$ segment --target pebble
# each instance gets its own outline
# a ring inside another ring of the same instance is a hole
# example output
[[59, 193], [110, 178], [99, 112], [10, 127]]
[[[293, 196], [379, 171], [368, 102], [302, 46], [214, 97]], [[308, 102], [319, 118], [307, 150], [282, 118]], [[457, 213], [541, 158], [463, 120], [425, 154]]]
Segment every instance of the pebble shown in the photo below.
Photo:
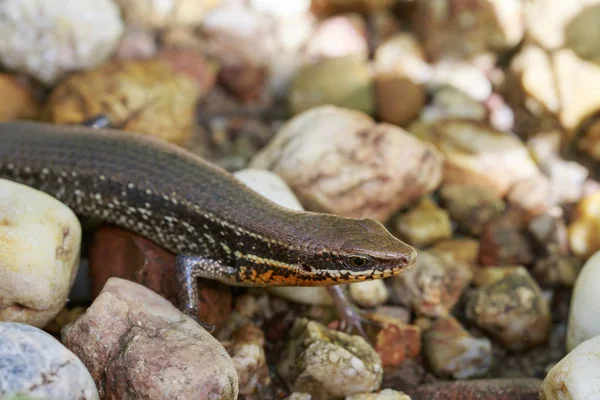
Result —
[[502, 347], [511, 351], [523, 351], [544, 343], [549, 338], [551, 323], [551, 316], [548, 302], [538, 285], [525, 268], [519, 267], [511, 274], [502, 279], [477, 289], [468, 296], [465, 307], [466, 316], [499, 342]]
[[587, 260], [577, 278], [573, 289], [570, 306], [566, 344], [567, 351], [571, 351], [581, 343], [596, 336], [600, 335], [600, 320], [597, 316], [600, 314], [600, 293], [598, 290], [597, 284], [600, 274], [600, 252], [597, 252]]
[[131, 26], [147, 29], [165, 29], [180, 26], [193, 26], [201, 24], [205, 16], [222, 2], [221, 0], [164, 0], [160, 2], [147, 2], [143, 0], [114, 0], [119, 4], [126, 23]]
[[35, 119], [39, 112], [39, 105], [32, 87], [24, 82], [16, 75], [4, 73], [0, 73], [0, 92], [12, 101], [0, 102], [0, 121], [8, 121], [22, 119]]
[[288, 99], [291, 113], [296, 115], [320, 106], [330, 105], [352, 110], [360, 111], [369, 114], [373, 113], [375, 107], [373, 81], [366, 61], [363, 56], [352, 55], [343, 57], [322, 60], [300, 67], [292, 80], [288, 95]]
[[405, 213], [398, 216], [394, 222], [394, 226], [399, 236], [412, 245], [418, 247], [426, 247], [433, 244], [438, 241], [451, 238], [453, 229], [448, 212], [440, 207], [429, 197], [425, 197], [420, 200], [416, 206]]
[[575, 217], [568, 227], [568, 236], [570, 248], [575, 255], [583, 259], [589, 258], [600, 249], [600, 192], [595, 193], [585, 197], [577, 204], [575, 212]]
[[76, 275], [80, 258], [81, 234], [81, 225], [75, 214], [65, 205], [49, 195], [24, 185], [0, 178], [0, 265], [1, 297], [0, 320], [5, 321], [20, 322], [42, 328], [48, 324], [60, 311], [65, 305]]
[[394, 303], [411, 307], [418, 315], [432, 317], [440, 317], [448, 315], [459, 300], [464, 290], [468, 287], [473, 275], [471, 268], [467, 265], [458, 261], [452, 256], [442, 252], [425, 250], [421, 251], [414, 267], [390, 279], [392, 287], [392, 299]]
[[522, 213], [512, 209], [502, 215], [495, 218], [485, 225], [481, 235], [479, 259], [480, 264], [486, 266], [519, 265], [529, 265], [535, 260], [533, 247], [528, 238], [528, 234]]
[[462, 230], [475, 236], [480, 236], [486, 224], [492, 219], [501, 215], [506, 207], [503, 199], [491, 190], [483, 186], [456, 183], [456, 184], [444, 184], [439, 192], [442, 203], [452, 219], [457, 223]]
[[527, 148], [519, 138], [509, 132], [499, 131], [480, 121], [451, 119], [437, 121], [415, 131], [411, 126], [411, 132], [421, 139], [431, 142], [445, 156], [444, 171], [444, 185], [453, 183], [462, 184], [470, 184], [486, 187], [494, 192], [497, 196], [504, 197], [515, 183], [523, 179], [540, 174], [539, 170], [532, 158]]
[[553, 366], [547, 374], [540, 389], [540, 400], [582, 400], [597, 399], [600, 392], [599, 381], [600, 383], [600, 359], [599, 355], [600, 341], [600, 336], [593, 336], [573, 347], [566, 356]]
[[388, 289], [383, 280], [374, 280], [370, 281], [360, 282], [349, 285], [349, 292], [350, 296], [355, 303], [364, 308], [373, 308], [385, 304], [389, 297]]
[[265, 339], [264, 334], [260, 328], [252, 323], [248, 323], [236, 331], [233, 335], [232, 344], [226, 347], [232, 359], [234, 365], [237, 371], [239, 383], [239, 395], [251, 395], [261, 387], [265, 387], [271, 383], [265, 352]]
[[473, 336], [452, 316], [435, 320], [430, 328], [424, 332], [423, 341], [424, 353], [433, 372], [440, 378], [467, 379], [484, 376], [490, 368], [492, 363], [492, 345], [490, 340], [485, 337], [478, 338]]
[[316, 26], [313, 33], [303, 46], [303, 53], [306, 58], [313, 60], [330, 59], [355, 55], [366, 60], [368, 55], [368, 49], [365, 22], [363, 17], [358, 14], [347, 14], [332, 17], [319, 22]]
[[56, 400], [98, 400], [99, 396], [94, 381], [85, 366], [80, 359], [51, 335], [35, 327], [25, 324], [9, 322], [0, 322], [0, 393], [3, 399], [33, 399]]
[[468, 264], [474, 274], [478, 269], [479, 241], [475, 239], [467, 237], [462, 237], [437, 241], [431, 249], [446, 253], [452, 256], [456, 260], [461, 263]]
[[412, 400], [539, 400], [539, 389], [542, 381], [532, 378], [512, 378], [510, 379], [480, 379], [453, 381], [445, 381], [433, 383], [407, 389], [406, 392], [410, 395]]
[[54, 84], [67, 74], [76, 70], [93, 68], [107, 60], [116, 49], [124, 28], [119, 8], [113, 0], [83, 0], [68, 4], [61, 0], [7, 0], [0, 2], [0, 58], [5, 67], [33, 76], [48, 85]]
[[334, 397], [344, 397], [354, 394], [374, 391], [380, 387], [383, 371], [379, 354], [360, 336], [349, 335], [342, 332], [330, 330], [316, 322], [302, 318], [297, 320], [290, 332], [281, 357], [277, 363], [277, 371], [290, 391], [310, 393], [314, 400], [322, 400]]
[[238, 376], [231, 358], [221, 344], [201, 326], [178, 310], [168, 301], [149, 289], [136, 283], [118, 278], [110, 278], [102, 291], [83, 316], [62, 331], [62, 342], [81, 358], [93, 377], [102, 398], [152, 398], [157, 400], [179, 398], [214, 398], [235, 400], [238, 396]]
[[[290, 119], [278, 132], [271, 142], [252, 159], [251, 167], [268, 169], [283, 178], [307, 210], [333, 213], [342, 216], [361, 218], [367, 217], [385, 221], [402, 207], [436, 189], [440, 182], [442, 173], [442, 159], [438, 152], [428, 145], [402, 129], [388, 124], [376, 124], [372, 118], [363, 113], [332, 106], [315, 107]], [[325, 141], [329, 146], [322, 146]]]
[[[45, 120], [58, 124], [77, 124], [103, 113], [115, 124], [123, 123], [121, 129], [155, 137], [180, 146], [189, 145], [192, 137], [195, 118], [195, 104], [215, 83], [214, 73], [202, 54], [192, 49], [166, 49], [153, 58], [145, 60], [110, 61], [96, 68], [78, 72], [67, 77], [54, 87], [42, 111]], [[119, 107], [106, 107], [106, 104], [123, 104]]]
[[443, 86], [433, 91], [431, 95], [432, 98], [429, 104], [425, 106], [420, 115], [417, 124], [421, 122], [429, 123], [445, 119], [470, 119], [480, 121], [484, 121], [488, 113], [484, 105], [474, 99], [462, 91], [452, 86]]
[[391, 389], [384, 389], [379, 392], [375, 393], [368, 393], [352, 395], [345, 398], [345, 400], [411, 400], [411, 398], [405, 394]]
[[[387, 316], [376, 311], [375, 313], [369, 314], [369, 319], [380, 325], [381, 329], [371, 329], [376, 332], [371, 333], [372, 342], [375, 350], [379, 353], [384, 370], [389, 370], [397, 368], [401, 365], [408, 359], [415, 358], [419, 356], [421, 349], [421, 331], [419, 327], [408, 323], [395, 317]], [[366, 329], [370, 329], [367, 325]]]
[[418, 2], [412, 23], [430, 57], [435, 60], [444, 59], [470, 59], [480, 55], [510, 50], [518, 44], [523, 36], [525, 28], [521, 1], [515, 0], [494, 1], [490, 0], [442, 0], [435, 2]]

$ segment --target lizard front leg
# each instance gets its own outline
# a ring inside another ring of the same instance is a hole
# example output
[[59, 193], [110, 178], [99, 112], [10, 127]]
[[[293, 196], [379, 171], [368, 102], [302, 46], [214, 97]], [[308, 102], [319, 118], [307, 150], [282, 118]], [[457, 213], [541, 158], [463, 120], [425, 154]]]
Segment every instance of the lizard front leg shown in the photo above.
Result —
[[197, 278], [205, 278], [215, 280], [225, 281], [235, 276], [235, 269], [231, 267], [223, 265], [219, 262], [200, 256], [189, 254], [179, 254], [176, 258], [175, 268], [176, 272], [176, 278], [179, 290], [178, 297], [180, 307], [183, 308], [184, 313], [192, 318], [212, 333], [215, 327], [205, 323], [199, 319], [198, 301], [199, 297], [198, 292], [198, 288], [196, 282]]

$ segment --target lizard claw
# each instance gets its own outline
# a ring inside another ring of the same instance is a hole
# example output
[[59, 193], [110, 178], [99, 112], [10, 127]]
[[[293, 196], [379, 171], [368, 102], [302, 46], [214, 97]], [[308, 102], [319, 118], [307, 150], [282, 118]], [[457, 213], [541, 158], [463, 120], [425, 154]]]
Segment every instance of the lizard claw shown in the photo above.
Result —
[[351, 333], [353, 330], [366, 340], [369, 342], [370, 340], [363, 327], [364, 323], [375, 326], [381, 326], [379, 323], [365, 316], [364, 312], [350, 302], [343, 291], [340, 286], [331, 286], [327, 288], [334, 300], [335, 305], [340, 317], [341, 322], [340, 329], [347, 333]]
[[210, 333], [212, 334], [215, 330], [216, 327], [201, 320], [198, 315], [197, 310], [193, 308], [187, 308], [184, 310], [184, 314], [185, 314], [191, 318], [205, 329]]

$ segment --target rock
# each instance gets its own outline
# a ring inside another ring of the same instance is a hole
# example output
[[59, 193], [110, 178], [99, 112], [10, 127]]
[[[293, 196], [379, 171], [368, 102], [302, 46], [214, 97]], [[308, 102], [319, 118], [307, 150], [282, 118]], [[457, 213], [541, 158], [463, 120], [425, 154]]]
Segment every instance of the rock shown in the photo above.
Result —
[[524, 267], [518, 265], [516, 266], [502, 266], [500, 267], [488, 266], [484, 268], [479, 268], [476, 272], [473, 279], [473, 286], [478, 287], [490, 286], [508, 277], [517, 271], [519, 269]]
[[583, 198], [576, 207], [574, 220], [569, 224], [568, 229], [569, 246], [573, 253], [583, 259], [587, 259], [597, 251], [600, 250], [600, 235], [597, 233], [600, 232], [600, 191]]
[[0, 384], [2, 397], [6, 399], [91, 400], [99, 399], [98, 392], [90, 374], [79, 358], [49, 334], [35, 327], [19, 323], [0, 322]]
[[556, 77], [557, 87], [561, 103], [560, 120], [563, 127], [570, 133], [571, 137], [574, 136], [576, 130], [588, 116], [600, 109], [600, 67], [597, 63], [581, 59], [572, 50], [564, 49], [553, 54], [554, 73]]
[[510, 190], [506, 198], [507, 202], [512, 208], [517, 209], [527, 214], [529, 218], [541, 215], [550, 211], [554, 205], [550, 190], [550, 183], [548, 178], [542, 174], [538, 174], [521, 180], [515, 183]]
[[421, 330], [417, 326], [408, 324], [401, 320], [383, 315], [378, 313], [369, 314], [369, 318], [381, 326], [381, 329], [375, 329], [370, 335], [375, 350], [379, 353], [384, 370], [394, 369], [403, 364], [407, 359], [416, 357], [420, 354], [421, 346]]
[[467, 95], [474, 100], [481, 102], [488, 99], [492, 94], [492, 84], [490, 80], [483, 70], [474, 64], [464, 61], [456, 61], [445, 60], [435, 63], [433, 67], [430, 78], [427, 80], [426, 85], [428, 91], [433, 92], [449, 87], [457, 90]]
[[237, 371], [239, 383], [239, 391], [240, 395], [250, 395], [255, 392], [258, 388], [268, 386], [271, 382], [264, 349], [265, 341], [264, 334], [259, 327], [251, 323], [248, 323], [237, 331], [234, 335], [232, 344], [227, 349], [232, 358], [233, 363]]
[[393, 36], [378, 47], [375, 53], [375, 90], [377, 113], [382, 121], [398, 125], [404, 125], [418, 116], [426, 101], [426, 95], [423, 84], [430, 75], [430, 68], [426, 62], [424, 53], [416, 38], [408, 33], [402, 33]]
[[355, 303], [364, 308], [373, 308], [385, 304], [389, 297], [388, 290], [383, 280], [375, 280], [371, 281], [360, 282], [349, 285], [349, 292], [352, 299]]
[[456, 382], [448, 381], [418, 386], [406, 391], [413, 400], [538, 400], [538, 391], [542, 382], [541, 380], [530, 378], [512, 378], [510, 379], [482, 379], [455, 381]]
[[520, 135], [528, 137], [536, 133], [559, 127], [557, 119], [559, 111], [561, 105], [550, 56], [542, 49], [534, 45], [526, 43], [521, 50], [512, 60], [506, 76], [505, 91], [506, 99], [515, 111], [515, 129]]
[[600, 121], [596, 116], [592, 116], [589, 122], [587, 121], [583, 124], [582, 131], [575, 143], [578, 150], [596, 161], [600, 160]]
[[167, 0], [160, 3], [147, 3], [142, 0], [115, 0], [121, 8], [126, 23], [131, 26], [148, 29], [165, 29], [180, 26], [195, 25], [199, 25], [203, 22], [204, 18], [210, 11], [219, 6], [222, 0]]
[[62, 342], [80, 357], [90, 372], [99, 389], [101, 398], [133, 399], [138, 398], [168, 399], [177, 398], [205, 398], [238, 399], [238, 376], [231, 359], [219, 342], [193, 320], [182, 313], [166, 300], [144, 286], [118, 278], [111, 278], [84, 315], [73, 324], [63, 329]]
[[469, 379], [486, 375], [492, 363], [492, 346], [490, 340], [486, 338], [476, 338], [466, 331], [454, 317], [447, 317], [436, 320], [432, 325], [430, 329], [424, 332], [423, 339], [424, 353], [434, 373], [440, 378]]
[[370, 393], [358, 394], [346, 397], [345, 400], [411, 400], [411, 398], [405, 394], [391, 389], [385, 389], [377, 393]]
[[10, 98], [11, 101], [0, 102], [0, 121], [9, 121], [23, 119], [35, 119], [39, 111], [39, 105], [31, 86], [17, 76], [10, 74], [0, 73], [0, 90], [6, 98]]
[[218, 82], [231, 93], [235, 95], [237, 99], [244, 103], [258, 102], [263, 94], [267, 78], [267, 70], [265, 67], [241, 66], [233, 65], [235, 66], [222, 66], [219, 71], [218, 78]]
[[582, 342], [575, 347], [562, 359], [550, 369], [543, 382], [540, 389], [540, 400], [555, 400], [564, 399], [575, 400], [592, 399], [598, 396], [598, 388], [597, 383], [600, 376], [600, 363], [598, 355], [598, 350], [600, 343], [600, 336], [594, 336]]
[[[123, 130], [147, 134], [183, 146], [188, 144], [192, 135], [195, 122], [195, 105], [198, 100], [214, 82], [213, 74], [201, 54], [191, 50], [166, 50], [153, 59], [134, 61], [113, 61], [93, 70], [75, 73], [64, 80], [53, 90], [43, 111], [44, 119], [59, 124], [76, 124], [101, 114], [107, 115], [116, 126], [124, 122]], [[118, 103], [122, 106], [106, 106]]]
[[519, 268], [505, 278], [476, 290], [468, 297], [465, 310], [467, 318], [489, 333], [506, 349], [510, 351], [521, 351], [532, 348], [546, 341], [550, 333], [551, 317], [548, 302], [542, 293], [538, 285], [524, 268]]
[[285, 400], [312, 400], [312, 396], [310, 394], [306, 393], [301, 393], [296, 392], [292, 393], [287, 397], [286, 396]]
[[24, 185], [7, 180], [0, 179], [0, 266], [0, 281], [2, 281], [0, 320], [26, 323], [41, 328], [45, 326], [57, 315], [67, 302], [67, 298], [74, 281], [79, 264], [81, 240], [81, 226], [75, 214], [65, 205], [49, 195]]
[[291, 83], [288, 98], [291, 113], [295, 115], [320, 106], [335, 106], [371, 114], [374, 109], [374, 98], [372, 77], [365, 59], [360, 56], [353, 55], [318, 61], [299, 68]]
[[389, 8], [394, 4], [394, 0], [313, 0], [311, 3], [311, 11], [318, 15], [328, 15], [351, 11], [355, 12], [368, 13]]
[[567, 351], [571, 351], [577, 346], [583, 342], [600, 334], [600, 320], [596, 317], [600, 311], [599, 293], [596, 284], [597, 280], [597, 276], [600, 272], [600, 253], [597, 252], [587, 260], [576, 280], [573, 290], [570, 306], [566, 343]]
[[158, 44], [154, 32], [143, 29], [126, 26], [118, 47], [115, 53], [115, 58], [119, 60], [142, 60], [154, 57], [158, 52]]
[[368, 344], [364, 339], [358, 336], [351, 336], [342, 332], [329, 330], [320, 324], [303, 318], [298, 320], [289, 333], [289, 337], [280, 359], [277, 363], [277, 371], [286, 384], [290, 391], [310, 393], [315, 400], [346, 396], [354, 394], [373, 391], [380, 387], [383, 370], [380, 357]]
[[[300, 211], [304, 210], [294, 194], [284, 180], [274, 173], [268, 170], [247, 168], [234, 173], [234, 176], [253, 190], [270, 200], [281, 206]], [[270, 293], [274, 295], [279, 296], [294, 302], [306, 304], [329, 305], [333, 304], [331, 296], [324, 287], [282, 287], [270, 287], [265, 289]]]
[[62, 329], [76, 320], [86, 311], [86, 307], [75, 307], [70, 309], [65, 306], [59, 313], [54, 320], [44, 327], [44, 331], [45, 331], [55, 336], [59, 337]]
[[392, 286], [392, 301], [404, 305], [409, 305], [419, 316], [440, 317], [448, 315], [460, 298], [463, 292], [468, 286], [472, 278], [472, 273], [469, 266], [459, 262], [450, 255], [442, 252], [432, 251], [421, 251], [414, 267], [397, 276], [390, 279]]
[[[175, 255], [163, 249], [149, 240], [117, 227], [105, 225], [99, 228], [94, 234], [92, 244], [89, 251], [90, 274], [92, 278], [92, 298], [98, 296], [103, 289], [107, 281], [112, 277], [118, 277], [138, 283], [147, 287], [179, 307], [178, 298], [179, 287], [175, 278]], [[218, 330], [223, 324], [231, 312], [232, 306], [232, 299], [230, 287], [211, 280], [198, 279], [199, 299], [198, 303], [199, 317], [201, 321], [214, 326]]]
[[548, 214], [543, 214], [531, 220], [528, 225], [528, 232], [531, 234], [539, 253], [534, 265], [532, 272], [533, 275], [540, 284], [544, 286], [556, 286], [560, 285], [568, 287], [572, 287], [574, 284], [581, 267], [581, 263], [579, 259], [571, 254], [568, 241], [568, 233], [566, 225], [563, 218], [552, 216]]
[[62, 0], [10, 0], [0, 3], [0, 60], [5, 67], [30, 75], [48, 85], [52, 85], [70, 71], [92, 68], [107, 60], [116, 48], [124, 28], [117, 5], [111, 0], [98, 0], [78, 1], [67, 6]]
[[461, 229], [475, 236], [481, 236], [487, 223], [493, 219], [501, 215], [505, 209], [505, 205], [501, 197], [491, 190], [485, 187], [472, 184], [464, 184], [457, 183], [451, 184], [443, 185], [439, 193], [442, 203], [452, 219], [457, 222]]
[[[555, 50], [566, 45], [566, 38], [573, 33], [569, 26], [577, 22], [576, 18], [579, 15], [585, 14], [593, 10], [592, 6], [599, 3], [597, 0], [577, 0], [568, 2], [564, 2], [555, 0], [534, 0], [523, 4], [524, 16], [529, 36], [537, 43], [547, 50]], [[580, 32], [590, 28], [583, 26], [579, 22], [578, 27]]]
[[543, 174], [547, 177], [549, 186], [547, 196], [547, 203], [552, 205], [578, 202], [583, 195], [584, 186], [589, 174], [588, 169], [575, 161], [568, 161], [563, 159], [560, 154], [560, 142], [562, 134], [558, 131], [552, 131], [547, 133], [534, 136], [528, 140], [527, 145], [530, 151]]
[[600, 33], [598, 29], [600, 18], [600, 2], [593, 0], [591, 1], [587, 0], [588, 6], [584, 8], [575, 16], [569, 20], [564, 29], [564, 45], [572, 50], [582, 59], [588, 60], [596, 62], [600, 60], [600, 48], [597, 43], [596, 39]]
[[432, 99], [429, 103], [422, 111], [419, 118], [420, 121], [429, 123], [445, 119], [469, 119], [479, 121], [485, 121], [489, 114], [484, 105], [474, 99], [470, 96], [459, 89], [452, 86], [443, 86], [435, 90], [431, 95]]
[[[343, 216], [360, 218], [368, 217], [384, 221], [406, 204], [434, 190], [440, 182], [442, 161], [438, 152], [399, 128], [386, 124], [377, 124], [365, 114], [332, 106], [323, 106], [303, 113], [289, 120], [279, 131], [275, 137], [251, 162], [251, 167], [269, 169], [285, 180], [304, 207], [310, 210], [334, 213]], [[325, 141], [329, 146], [321, 146]]]
[[452, 255], [458, 262], [468, 264], [474, 273], [478, 268], [479, 245], [479, 241], [471, 238], [456, 238], [454, 239], [442, 240], [435, 243], [432, 249]]
[[387, 305], [383, 305], [376, 308], [371, 315], [376, 317], [381, 317], [390, 318], [396, 321], [399, 321], [405, 324], [409, 324], [412, 319], [411, 312], [410, 310], [404, 307]]
[[327, 59], [350, 56], [354, 55], [366, 60], [368, 56], [368, 51], [365, 22], [363, 17], [358, 14], [345, 14], [331, 17], [318, 23], [313, 33], [304, 45], [303, 53], [306, 58], [313, 60]]
[[440, 240], [452, 238], [452, 227], [449, 215], [447, 211], [440, 208], [430, 197], [424, 197], [419, 202], [416, 207], [404, 214], [399, 215], [394, 222], [394, 226], [400, 237], [403, 238], [412, 245], [418, 247], [425, 247], [431, 245]]
[[470, 120], [443, 120], [431, 125], [428, 129], [413, 131], [417, 136], [434, 144], [445, 155], [444, 174], [444, 184], [456, 183], [477, 185], [487, 187], [499, 196], [503, 197], [517, 181], [540, 173], [530, 156], [526, 147], [518, 138], [511, 134], [495, 130], [485, 124]]
[[490, 266], [515, 265], [529, 265], [535, 260], [533, 250], [527, 236], [525, 222], [521, 213], [514, 210], [509, 210], [508, 212], [488, 222], [485, 226], [481, 236], [480, 245], [479, 261], [481, 265]]
[[506, 1], [484, 0], [469, 1], [461, 0], [444, 0], [439, 2], [421, 2], [416, 4], [417, 11], [412, 22], [430, 57], [435, 60], [447, 58], [470, 58], [482, 54], [503, 52], [511, 49], [518, 44], [524, 34], [524, 27], [521, 2], [514, 0]]

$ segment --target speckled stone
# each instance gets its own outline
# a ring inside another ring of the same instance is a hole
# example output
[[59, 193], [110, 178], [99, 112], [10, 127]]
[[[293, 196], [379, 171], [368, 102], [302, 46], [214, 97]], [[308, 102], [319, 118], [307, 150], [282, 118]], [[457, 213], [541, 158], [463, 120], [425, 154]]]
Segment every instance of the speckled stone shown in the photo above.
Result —
[[17, 398], [21, 399], [68, 400], [89, 400], [100, 399], [94, 382], [90, 374], [80, 359], [53, 337], [47, 333], [30, 325], [8, 322], [1, 322], [0, 327], [0, 398], [5, 399]]

